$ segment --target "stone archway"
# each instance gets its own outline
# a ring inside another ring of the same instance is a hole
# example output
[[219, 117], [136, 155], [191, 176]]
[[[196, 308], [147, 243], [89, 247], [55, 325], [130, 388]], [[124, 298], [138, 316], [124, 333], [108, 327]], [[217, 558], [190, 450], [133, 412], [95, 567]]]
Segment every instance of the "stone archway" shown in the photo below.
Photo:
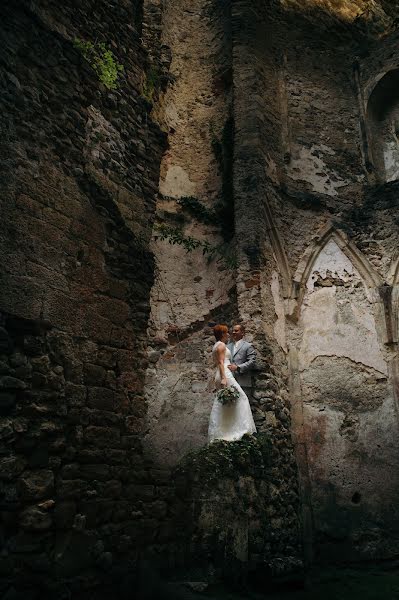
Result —
[[399, 459], [397, 449], [398, 428], [391, 373], [384, 351], [385, 330], [378, 290], [382, 280], [358, 249], [346, 239], [343, 233], [327, 227], [306, 251], [295, 275], [298, 304], [296, 325], [291, 328], [290, 353], [293, 405], [294, 437], [297, 444], [305, 506], [308, 510], [308, 543], [312, 537], [314, 560], [345, 561], [392, 556], [399, 535], [398, 524], [398, 509], [392, 503], [392, 498], [397, 498], [399, 489]]
[[371, 147], [372, 159], [378, 178], [383, 182], [396, 181], [399, 177], [399, 68], [389, 71], [381, 77], [371, 93], [367, 105], [367, 120]]

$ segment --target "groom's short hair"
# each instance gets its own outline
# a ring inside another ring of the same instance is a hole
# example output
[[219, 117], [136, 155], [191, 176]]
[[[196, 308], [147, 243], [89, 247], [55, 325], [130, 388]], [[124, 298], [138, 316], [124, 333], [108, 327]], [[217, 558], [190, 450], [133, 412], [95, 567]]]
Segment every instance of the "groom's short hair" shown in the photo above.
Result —
[[236, 326], [240, 327], [241, 332], [244, 334], [245, 334], [245, 326], [239, 323], [235, 323], [234, 322], [233, 327], [238, 327]]

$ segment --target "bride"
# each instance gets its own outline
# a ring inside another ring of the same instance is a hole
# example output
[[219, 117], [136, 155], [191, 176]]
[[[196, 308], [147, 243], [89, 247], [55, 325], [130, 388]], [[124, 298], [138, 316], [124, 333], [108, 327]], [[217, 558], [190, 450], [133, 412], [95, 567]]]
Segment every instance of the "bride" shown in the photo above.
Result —
[[231, 360], [231, 354], [226, 345], [228, 338], [228, 329], [226, 325], [216, 325], [214, 328], [214, 334], [217, 341], [214, 345], [212, 351], [213, 360], [216, 367], [215, 379], [214, 380], [218, 390], [222, 387], [233, 386], [238, 390], [239, 394], [237, 401], [231, 404], [222, 404], [216, 397], [211, 412], [208, 433], [208, 438], [210, 442], [218, 439], [230, 441], [239, 440], [243, 435], [255, 433], [256, 429], [248, 399], [245, 393], [235, 379], [232, 373], [228, 368]]

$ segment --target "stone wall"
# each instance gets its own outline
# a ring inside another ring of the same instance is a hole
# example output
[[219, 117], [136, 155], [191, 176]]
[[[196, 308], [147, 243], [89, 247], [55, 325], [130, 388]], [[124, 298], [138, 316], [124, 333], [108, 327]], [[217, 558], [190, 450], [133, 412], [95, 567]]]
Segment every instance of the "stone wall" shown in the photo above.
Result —
[[[270, 249], [263, 237], [263, 227], [267, 227], [268, 208], [260, 206], [253, 174], [256, 168], [263, 170], [256, 155], [253, 161], [257, 131], [252, 102], [261, 98], [256, 89], [256, 74], [251, 88], [247, 81], [247, 50], [240, 40], [244, 36], [244, 45], [251, 38], [252, 26], [237, 9], [231, 15], [229, 3], [199, 1], [187, 6], [175, 1], [164, 7], [163, 40], [172, 50], [171, 74], [174, 81], [161, 102], [169, 132], [169, 147], [162, 162], [158, 217], [187, 234], [218, 244], [229, 232], [231, 218], [227, 209], [218, 227], [202, 222], [199, 213], [184, 211], [184, 198], [195, 197], [209, 210], [214, 210], [222, 202], [231, 211], [234, 203], [235, 217], [234, 238], [230, 245], [235, 252], [238, 269], [228, 268], [225, 262], [206, 262], [199, 251], [187, 254], [179, 245], [170, 246], [155, 233], [154, 248], [157, 264], [157, 277], [152, 293], [152, 316], [149, 331], [151, 365], [147, 372], [148, 432], [145, 438], [146, 452], [156, 462], [173, 466], [190, 450], [205, 446], [207, 439], [207, 428], [213, 398], [208, 385], [212, 375], [210, 352], [214, 341], [208, 324], [218, 322], [233, 323], [237, 318], [247, 326], [248, 339], [254, 341], [258, 354], [258, 373], [251, 403], [258, 431], [270, 433], [272, 441], [270, 468], [273, 473], [273, 490], [261, 484], [260, 475], [254, 475], [248, 462], [248, 480], [258, 487], [256, 505], [273, 506], [268, 516], [262, 509], [260, 519], [273, 524], [274, 545], [266, 543], [258, 555], [256, 548], [264, 534], [259, 532], [258, 541], [254, 543], [256, 524], [241, 534], [251, 538], [250, 550], [242, 548], [243, 569], [255, 571], [265, 567], [265, 562], [280, 561], [281, 572], [289, 573], [300, 560], [297, 471], [291, 440], [286, 368], [276, 346], [277, 358], [273, 356], [272, 340], [264, 335], [273, 331], [273, 311], [268, 307], [262, 318], [262, 310], [268, 299], [260, 283], [267, 276], [264, 267]], [[229, 518], [225, 519], [211, 489], [205, 486], [201, 494], [187, 482], [189, 488], [185, 493], [185, 526], [189, 538], [199, 536], [193, 550], [190, 541], [184, 553], [186, 569], [197, 565], [197, 552], [202, 558], [203, 573], [207, 573], [206, 561], [212, 563], [217, 555], [219, 573], [233, 569], [234, 560], [224, 545], [229, 535]], [[211, 524], [209, 533], [197, 509], [202, 502], [207, 514], [206, 523]], [[235, 495], [223, 505], [229, 516], [234, 509]], [[220, 485], [230, 490], [232, 483], [222, 475]], [[215, 541], [218, 529], [221, 538], [212, 551], [209, 540]], [[241, 161], [244, 146], [248, 156], [248, 162]], [[215, 452], [214, 461], [223, 463], [223, 457]], [[268, 129], [278, 135], [272, 119]], [[266, 99], [256, 114], [260, 114], [270, 99]], [[269, 73], [265, 64], [263, 75], [266, 79]], [[275, 92], [269, 84], [270, 95]]]
[[297, 490], [286, 483], [285, 506], [280, 506], [281, 491], [280, 469], [285, 467], [280, 448], [269, 434], [261, 433], [256, 436], [247, 436], [233, 444], [219, 440], [206, 447], [188, 454], [176, 470], [174, 476], [177, 499], [187, 532], [185, 548], [186, 565], [192, 577], [201, 576], [211, 582], [223, 578], [232, 585], [257, 585], [261, 589], [268, 589], [272, 580], [300, 580], [303, 575], [301, 533], [297, 515]]
[[[237, 45], [234, 49], [236, 129], [235, 150], [235, 184], [238, 238], [241, 252], [237, 287], [239, 311], [259, 340], [263, 329], [267, 334], [268, 355], [263, 374], [272, 369], [280, 398], [291, 413], [291, 428], [301, 480], [301, 502], [306, 557], [310, 560], [355, 560], [392, 557], [397, 531], [398, 516], [381, 498], [397, 498], [396, 466], [389, 480], [381, 479], [379, 464], [397, 465], [393, 441], [397, 433], [395, 335], [391, 330], [397, 308], [395, 287], [391, 288], [397, 269], [397, 227], [393, 213], [395, 183], [379, 189], [370, 185], [364, 105], [360, 99], [368, 97], [367, 87], [392, 47], [391, 37], [366, 42], [355, 26], [349, 36], [347, 23], [337, 22], [332, 10], [318, 9], [305, 15], [290, 8], [275, 9], [243, 1], [235, 5]], [[272, 412], [265, 414], [275, 436], [284, 436], [288, 455], [292, 448], [277, 406], [271, 398], [272, 384], [266, 379], [265, 389], [256, 390], [255, 397]], [[378, 51], [376, 61], [355, 62], [366, 44]], [[378, 514], [378, 526], [372, 516]]]
[[[380, 155], [389, 134], [390, 161], [396, 162], [393, 132], [396, 110], [377, 89], [385, 74], [398, 69], [397, 33], [381, 34], [388, 21], [379, 8], [373, 17], [315, 2], [304, 12], [295, 0], [277, 2], [196, 0], [189, 4], [180, 0], [70, 2], [60, 7], [44, 0], [4, 8], [2, 39], [1, 207], [0, 396], [2, 449], [0, 475], [4, 546], [0, 562], [2, 594], [61, 595], [112, 583], [115, 594], [129, 594], [142, 557], [161, 567], [191, 569], [200, 559], [202, 574], [261, 573], [291, 572], [304, 559], [347, 561], [391, 558], [398, 540], [396, 435], [398, 387], [399, 279], [396, 169], [384, 174]], [[212, 323], [243, 321], [258, 353], [250, 398], [259, 438], [205, 448], [212, 395], [207, 385], [211, 375]], [[75, 39], [107, 44], [123, 68], [117, 88], [109, 91], [77, 47]], [[375, 127], [376, 104], [385, 103], [383, 127]], [[188, 253], [181, 239], [198, 239], [202, 246]], [[192, 453], [173, 479], [170, 471], [192, 449]], [[203, 254], [204, 243], [218, 248], [213, 256]], [[172, 245], [164, 227], [179, 234]]]
[[[146, 336], [154, 262], [149, 247], [161, 158], [166, 138], [148, 114], [151, 106], [141, 93], [146, 59], [137, 28], [138, 2], [71, 2], [58, 6], [46, 1], [2, 7], [1, 178], [1, 366], [0, 391], [2, 448], [1, 452], [2, 572], [1, 593], [9, 597], [19, 593], [60, 595], [65, 584], [72, 594], [108, 579], [132, 576], [140, 547], [153, 543], [167, 507], [154, 483], [161, 478], [145, 464], [141, 448], [141, 436], [146, 410], [143, 394]], [[124, 68], [118, 89], [108, 90], [74, 44], [74, 39], [107, 44]]]

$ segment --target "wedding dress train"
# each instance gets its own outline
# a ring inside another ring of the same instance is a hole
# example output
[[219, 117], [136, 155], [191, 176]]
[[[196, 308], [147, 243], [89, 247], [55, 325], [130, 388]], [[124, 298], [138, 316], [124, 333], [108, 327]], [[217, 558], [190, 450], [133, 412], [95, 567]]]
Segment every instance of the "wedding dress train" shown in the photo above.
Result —
[[[231, 404], [222, 404], [215, 398], [211, 412], [208, 431], [208, 438], [210, 442], [218, 439], [223, 440], [232, 441], [239, 440], [243, 435], [255, 433], [256, 429], [251, 410], [248, 398], [240, 386], [235, 379], [232, 372], [227, 368], [231, 361], [231, 354], [227, 346], [224, 363], [224, 367], [228, 386], [234, 386], [239, 392], [239, 397], [235, 403]], [[220, 373], [219, 368], [216, 368], [215, 379], [215, 386], [220, 389]], [[214, 346], [212, 352], [215, 364], [217, 364], [216, 347], [223, 342], [218, 341]]]

